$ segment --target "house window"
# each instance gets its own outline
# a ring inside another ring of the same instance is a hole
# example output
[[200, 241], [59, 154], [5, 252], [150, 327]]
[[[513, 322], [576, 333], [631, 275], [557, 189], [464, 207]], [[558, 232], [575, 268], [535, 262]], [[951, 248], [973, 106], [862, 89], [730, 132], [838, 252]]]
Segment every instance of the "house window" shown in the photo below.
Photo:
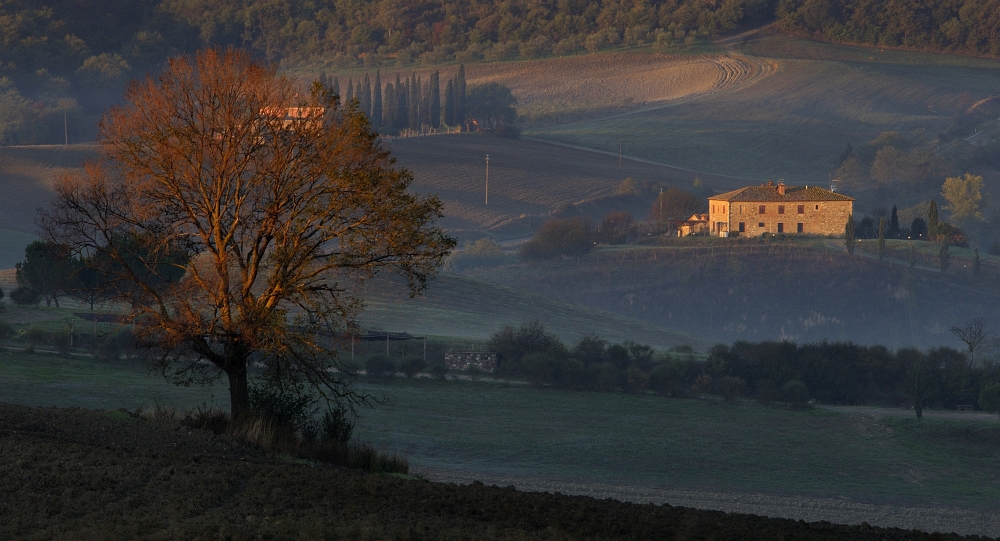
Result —
[[797, 232], [799, 233], [803, 233], [804, 231], [804, 224], [802, 223], [798, 223], [797, 226]]
[[742, 204], [740, 207], [740, 214], [743, 214], [744, 212], [744, 207]]
[[819, 205], [817, 205], [819, 204], [815, 205], [815, 210], [819, 210]]
[[759, 228], [763, 228], [765, 227], [765, 223], [763, 222], [759, 222], [758, 225]]
[[797, 209], [797, 213], [800, 214], [804, 214], [804, 205], [798, 205]]
[[761, 214], [765, 214], [766, 207], [764, 206], [766, 205], [761, 205], [760, 204], [758, 213]]
[[743, 222], [739, 222], [738, 227], [738, 231], [742, 233], [745, 232], [745, 223]]
[[778, 223], [777, 226], [777, 231], [778, 233], [782, 233], [784, 232], [783, 223]]
[[779, 205], [778, 208], [778, 213], [779, 215], [783, 215], [785, 213], [785, 209], [784, 205]]

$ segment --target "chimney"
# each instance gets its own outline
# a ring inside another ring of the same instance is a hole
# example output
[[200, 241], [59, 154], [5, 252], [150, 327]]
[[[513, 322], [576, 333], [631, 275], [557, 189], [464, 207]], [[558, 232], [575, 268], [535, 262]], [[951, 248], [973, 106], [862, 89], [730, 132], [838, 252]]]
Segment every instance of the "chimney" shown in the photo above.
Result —
[[777, 186], [777, 191], [779, 195], [785, 195], [785, 185], [783, 182], [779, 182]]
[[768, 187], [773, 187], [773, 181], [769, 180], [768, 179], [767, 186]]

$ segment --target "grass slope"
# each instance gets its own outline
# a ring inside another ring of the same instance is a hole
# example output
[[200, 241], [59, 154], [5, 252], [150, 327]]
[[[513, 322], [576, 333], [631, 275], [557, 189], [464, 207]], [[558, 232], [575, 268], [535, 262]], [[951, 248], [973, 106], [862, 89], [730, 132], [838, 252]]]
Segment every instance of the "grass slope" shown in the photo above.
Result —
[[684, 239], [662, 247], [639, 246], [603, 249], [581, 260], [579, 264], [560, 261], [469, 271], [472, 276], [630, 317], [722, 341], [787, 339], [802, 342], [833, 340], [885, 345], [889, 347], [960, 345], [947, 330], [976, 316], [990, 317], [990, 308], [997, 300], [996, 286], [1000, 281], [1000, 260], [982, 254], [982, 274], [976, 277], [971, 274], [972, 251], [953, 247], [951, 265], [944, 278], [938, 270], [937, 243], [917, 243], [919, 269], [908, 269], [908, 241], [887, 241], [889, 260], [878, 262], [874, 241], [863, 241], [852, 258], [844, 253], [841, 240], [764, 241], [760, 239]]
[[405, 452], [413, 469], [461, 469], [499, 476], [532, 476], [628, 485], [845, 498], [881, 503], [936, 504], [995, 510], [1000, 490], [1000, 476], [993, 473], [1000, 464], [1000, 428], [992, 418], [988, 421], [959, 421], [888, 417], [817, 410], [791, 411], [765, 408], [748, 402], [734, 404], [618, 394], [589, 393], [449, 381], [410, 381], [400, 379], [368, 387], [392, 399], [390, 405], [366, 412], [357, 435], [382, 447]]
[[662, 107], [637, 110], [631, 114], [526, 130], [531, 136], [615, 152], [622, 137], [625, 153], [681, 167], [761, 180], [782, 178], [793, 183], [822, 184], [847, 143], [867, 142], [884, 130], [907, 132], [920, 129], [934, 135], [976, 101], [994, 95], [1000, 81], [1000, 61], [894, 51], [882, 53], [878, 48], [833, 45], [777, 36], [768, 36], [752, 40], [742, 46], [742, 54], [772, 66], [770, 75], [724, 91]]
[[385, 282], [373, 284], [369, 289], [368, 308], [361, 317], [363, 327], [397, 332], [486, 339], [501, 326], [537, 319], [549, 330], [570, 343], [576, 342], [583, 334], [594, 333], [613, 341], [632, 340], [662, 348], [688, 344], [703, 352], [712, 343], [696, 335], [665, 328], [639, 320], [518, 289], [450, 273], [441, 273], [420, 297], [409, 299], [400, 286], [386, 287]]

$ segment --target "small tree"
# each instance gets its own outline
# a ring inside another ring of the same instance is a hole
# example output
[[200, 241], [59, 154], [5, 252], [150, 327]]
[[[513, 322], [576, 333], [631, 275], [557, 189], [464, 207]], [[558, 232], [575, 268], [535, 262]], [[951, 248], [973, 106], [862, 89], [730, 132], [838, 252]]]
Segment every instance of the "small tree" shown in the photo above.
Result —
[[983, 318], [975, 318], [960, 326], [955, 326], [950, 329], [950, 332], [960, 339], [966, 346], [969, 353], [969, 369], [973, 368], [975, 361], [975, 352], [979, 345], [990, 336], [990, 332]]
[[974, 251], [974, 257], [972, 269], [973, 275], [979, 277], [981, 270], [981, 264], [978, 247]]
[[556, 258], [561, 256], [580, 257], [590, 252], [595, 243], [595, 234], [588, 220], [579, 217], [566, 219], [554, 219], [546, 221], [529, 241], [521, 245], [520, 252], [521, 258], [527, 261], [537, 261]]
[[992, 383], [982, 388], [978, 399], [979, 405], [982, 409], [993, 414], [995, 412], [1000, 413], [1000, 383]]
[[890, 238], [898, 238], [900, 233], [897, 206], [894, 204], [891, 210], [889, 226], [888, 230], [888, 234]]
[[879, 218], [878, 237], [878, 255], [880, 260], [884, 260], [885, 250], [885, 222], [884, 218]]
[[909, 268], [914, 268], [917, 260], [916, 253], [916, 246], [911, 244], [909, 252]]
[[694, 214], [703, 213], [706, 209], [707, 204], [706, 200], [691, 193], [677, 188], [672, 187], [660, 193], [650, 208], [650, 220], [660, 225], [660, 229], [667, 230], [668, 222], [688, 219]]
[[928, 209], [928, 216], [927, 227], [929, 238], [933, 241], [936, 237], [937, 233], [937, 229], [939, 222], [939, 218], [937, 204], [935, 200], [931, 199]]
[[59, 308], [59, 297], [65, 293], [67, 284], [73, 272], [73, 261], [68, 245], [46, 241], [34, 241], [25, 248], [25, 260], [16, 264], [16, 282], [21, 286], [29, 288], [45, 300], [47, 307], [54, 303]]
[[948, 236], [944, 235], [940, 235], [939, 262], [940, 269], [942, 273], [946, 273], [950, 263], [950, 256], [948, 244]]
[[852, 256], [856, 242], [856, 225], [853, 214], [849, 215], [845, 225], [845, 247], [848, 254]]

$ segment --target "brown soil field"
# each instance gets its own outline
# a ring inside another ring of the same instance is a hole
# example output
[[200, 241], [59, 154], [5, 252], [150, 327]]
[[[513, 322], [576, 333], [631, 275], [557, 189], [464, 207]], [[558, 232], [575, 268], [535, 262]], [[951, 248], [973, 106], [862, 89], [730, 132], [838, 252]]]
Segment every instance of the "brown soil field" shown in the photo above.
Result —
[[958, 534], [927, 534], [912, 530], [798, 521], [660, 505], [641, 504], [487, 486], [480, 482], [458, 485], [355, 472], [308, 462], [292, 462], [264, 454], [212, 432], [187, 429], [174, 422], [135, 418], [123, 411], [111, 412], [48, 408], [31, 408], [0, 403], [0, 538], [7, 539], [440, 539], [773, 539], [832, 540], [961, 539]]

